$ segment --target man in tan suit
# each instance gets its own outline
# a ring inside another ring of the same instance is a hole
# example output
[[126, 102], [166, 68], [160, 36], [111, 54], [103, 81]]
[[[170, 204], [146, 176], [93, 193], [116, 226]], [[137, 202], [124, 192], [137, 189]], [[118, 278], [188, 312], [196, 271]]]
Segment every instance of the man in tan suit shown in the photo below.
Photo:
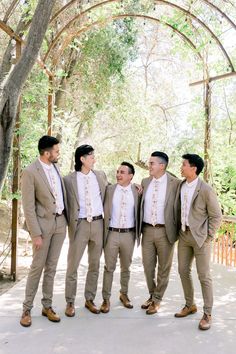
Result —
[[21, 184], [22, 186], [22, 201], [27, 229], [32, 239], [33, 247], [33, 258], [27, 281], [23, 306], [23, 313], [20, 322], [22, 326], [27, 327], [31, 325], [31, 311], [42, 272], [44, 270], [42, 289], [43, 294], [42, 303], [43, 307], [42, 311], [42, 315], [54, 322], [59, 322], [60, 318], [52, 308], [53, 286], [57, 263], [66, 233], [66, 196], [63, 182], [56, 164], [59, 156], [59, 142], [56, 138], [49, 136], [44, 136], [38, 141], [39, 158], [23, 171]]
[[[175, 206], [176, 194], [180, 181], [165, 171], [168, 164], [168, 156], [164, 152], [156, 151], [151, 154], [149, 161], [149, 169], [150, 177], [143, 179], [142, 183], [143, 193], [140, 210], [140, 233], [142, 230], [142, 254], [144, 270], [147, 284], [150, 296], [149, 299], [142, 304], [141, 308], [146, 310], [146, 314], [150, 315], [155, 314], [158, 310], [169, 281], [169, 275], [171, 268], [175, 242], [177, 239], [177, 228], [174, 204]], [[155, 271], [157, 264], [158, 259], [158, 266], [157, 277], [155, 281]]]
[[199, 329], [206, 330], [210, 328], [211, 324], [211, 315], [213, 303], [213, 296], [212, 281], [210, 271], [211, 242], [216, 232], [220, 225], [222, 216], [219, 204], [215, 193], [212, 188], [198, 177], [204, 166], [204, 163], [201, 157], [195, 154], [186, 154], [182, 156], [183, 160], [181, 170], [181, 175], [186, 178], [181, 184], [179, 190], [181, 210], [181, 227], [178, 248], [178, 265], [185, 298], [186, 304], [182, 310], [174, 315], [177, 317], [185, 317], [198, 311], [194, 301], [194, 291], [191, 273], [192, 264], [195, 257], [198, 276], [201, 284], [204, 305], [203, 308], [204, 314], [199, 324]]
[[137, 188], [131, 182], [135, 172], [133, 165], [127, 162], [122, 162], [118, 169], [116, 174], [117, 184], [111, 185], [107, 187], [104, 206], [104, 250], [105, 262], [103, 280], [103, 290], [102, 288], [103, 302], [101, 308], [101, 312], [106, 313], [110, 311], [110, 300], [113, 277], [113, 274], [116, 268], [117, 259], [119, 254], [121, 271], [120, 278], [120, 283], [121, 287], [120, 292], [120, 300], [126, 308], [134, 308], [128, 297], [128, 287], [130, 276], [130, 268], [136, 238], [139, 244], [139, 238], [138, 229], [139, 225], [138, 221], [139, 209], [139, 197]]
[[77, 271], [86, 247], [88, 247], [88, 269], [85, 287], [85, 307], [94, 314], [98, 314], [100, 311], [93, 302], [96, 295], [99, 272], [100, 259], [103, 245], [103, 204], [106, 187], [108, 183], [105, 173], [101, 171], [97, 171], [93, 170], [95, 160], [93, 147], [89, 145], [81, 145], [76, 149], [75, 156], [75, 171], [64, 178], [65, 186], [67, 192], [69, 227], [69, 238], [70, 242], [69, 247], [67, 264], [65, 298], [67, 303], [65, 313], [69, 317], [75, 316], [75, 306], [74, 306], [77, 289]]

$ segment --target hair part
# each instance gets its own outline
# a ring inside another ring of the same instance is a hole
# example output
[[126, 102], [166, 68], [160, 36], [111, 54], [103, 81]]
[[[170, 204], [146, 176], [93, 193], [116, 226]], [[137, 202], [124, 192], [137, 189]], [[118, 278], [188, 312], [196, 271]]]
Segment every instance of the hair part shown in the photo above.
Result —
[[131, 163], [124, 161], [119, 165], [123, 166], [127, 166], [128, 168], [128, 172], [129, 174], [133, 174], [134, 175], [135, 174], [135, 170], [133, 165]]
[[45, 151], [49, 151], [53, 149], [53, 146], [59, 144], [59, 140], [57, 138], [47, 135], [45, 135], [41, 137], [38, 142], [38, 150], [40, 155], [43, 155]]
[[196, 174], [199, 175], [202, 171], [204, 167], [204, 162], [202, 158], [199, 155], [195, 154], [191, 154], [187, 153], [187, 154], [182, 155], [182, 158], [188, 161], [191, 167], [196, 167]]

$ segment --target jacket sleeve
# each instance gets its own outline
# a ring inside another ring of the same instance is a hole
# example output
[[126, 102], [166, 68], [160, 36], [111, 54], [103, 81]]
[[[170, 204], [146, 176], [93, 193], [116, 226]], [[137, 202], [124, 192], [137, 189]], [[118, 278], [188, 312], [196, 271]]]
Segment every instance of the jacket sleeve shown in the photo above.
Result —
[[217, 230], [220, 226], [222, 219], [222, 215], [220, 207], [216, 194], [212, 188], [210, 188], [208, 192], [207, 197], [206, 204], [207, 202], [207, 208], [209, 219], [209, 224], [208, 235], [213, 238]]
[[22, 203], [27, 229], [30, 234], [31, 238], [32, 237], [40, 236], [42, 234], [41, 229], [38, 222], [36, 213], [35, 196], [35, 188], [34, 177], [32, 173], [27, 169], [23, 171], [22, 176], [21, 183], [22, 199]]

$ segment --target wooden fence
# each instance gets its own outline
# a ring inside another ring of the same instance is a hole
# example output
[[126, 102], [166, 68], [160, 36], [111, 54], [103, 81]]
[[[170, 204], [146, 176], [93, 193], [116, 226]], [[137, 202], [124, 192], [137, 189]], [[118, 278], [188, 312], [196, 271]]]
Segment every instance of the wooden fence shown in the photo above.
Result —
[[216, 236], [213, 242], [213, 247], [212, 258], [213, 262], [221, 264], [228, 266], [232, 266], [236, 267], [236, 217], [228, 217], [224, 216], [221, 227]]

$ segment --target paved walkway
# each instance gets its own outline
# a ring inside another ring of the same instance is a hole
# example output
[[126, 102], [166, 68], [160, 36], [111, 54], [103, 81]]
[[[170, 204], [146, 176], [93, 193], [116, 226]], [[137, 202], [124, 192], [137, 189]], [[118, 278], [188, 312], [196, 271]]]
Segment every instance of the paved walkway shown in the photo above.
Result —
[[[140, 256], [140, 249], [135, 250], [130, 287], [130, 297], [135, 305], [132, 310], [122, 308], [119, 298], [119, 268], [115, 273], [113, 289], [111, 313], [94, 315], [84, 308], [83, 289], [86, 272], [86, 256], [82, 262], [79, 272], [79, 285], [76, 306], [76, 316], [68, 319], [64, 314], [65, 303], [64, 298], [65, 261], [68, 244], [65, 244], [59, 263], [55, 284], [54, 307], [61, 316], [61, 323], [52, 323], [41, 315], [41, 291], [38, 292], [32, 313], [33, 325], [29, 328], [23, 328], [19, 323], [26, 279], [18, 283], [11, 289], [0, 297], [0, 354], [67, 354], [177, 354], [181, 353], [190, 354], [200, 353], [209, 354], [232, 354], [236, 352], [236, 269], [216, 265], [212, 266], [214, 282], [215, 298], [213, 325], [211, 329], [205, 332], [198, 330], [198, 323], [202, 315], [202, 303], [200, 287], [194, 270], [196, 302], [199, 308], [199, 312], [186, 318], [177, 319], [172, 315], [184, 304], [180, 282], [177, 272], [176, 259], [173, 265], [168, 289], [158, 314], [148, 317], [139, 305], [148, 297]], [[101, 303], [101, 286], [103, 262], [102, 261], [96, 305]]]

